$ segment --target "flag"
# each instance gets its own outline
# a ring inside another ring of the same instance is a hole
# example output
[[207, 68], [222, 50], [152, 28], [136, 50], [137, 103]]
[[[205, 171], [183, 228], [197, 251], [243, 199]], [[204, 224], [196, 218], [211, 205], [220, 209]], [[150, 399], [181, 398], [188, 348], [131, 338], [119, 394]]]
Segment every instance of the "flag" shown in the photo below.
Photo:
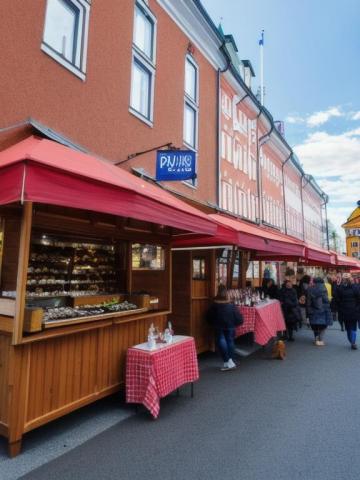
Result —
[[264, 45], [264, 30], [262, 30], [261, 35], [261, 37], [259, 41], [259, 45], [262, 46]]

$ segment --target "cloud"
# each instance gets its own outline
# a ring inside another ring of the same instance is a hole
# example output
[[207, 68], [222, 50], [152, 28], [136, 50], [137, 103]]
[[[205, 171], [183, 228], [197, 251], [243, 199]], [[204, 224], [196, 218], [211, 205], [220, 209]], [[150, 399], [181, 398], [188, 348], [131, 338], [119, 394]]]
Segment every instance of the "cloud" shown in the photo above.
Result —
[[344, 113], [338, 108], [340, 107], [332, 107], [324, 111], [319, 111], [314, 113], [307, 117], [306, 121], [307, 125], [307, 126], [312, 127], [311, 128], [320, 126], [326, 123], [333, 117], [340, 117], [344, 116]]
[[352, 120], [360, 120], [360, 111], [353, 113], [351, 117]]
[[358, 128], [335, 135], [331, 135], [323, 131], [318, 131], [308, 135], [304, 142], [294, 147], [294, 151], [298, 156], [306, 172], [312, 174], [316, 179], [321, 187], [330, 196], [329, 211], [329, 218], [334, 224], [338, 232], [344, 234], [340, 224], [344, 223], [356, 206], [356, 202], [360, 199], [360, 128]]
[[300, 124], [305, 122], [305, 119], [300, 116], [296, 115], [291, 115], [291, 114], [287, 116], [285, 120], [287, 123], [294, 124]]

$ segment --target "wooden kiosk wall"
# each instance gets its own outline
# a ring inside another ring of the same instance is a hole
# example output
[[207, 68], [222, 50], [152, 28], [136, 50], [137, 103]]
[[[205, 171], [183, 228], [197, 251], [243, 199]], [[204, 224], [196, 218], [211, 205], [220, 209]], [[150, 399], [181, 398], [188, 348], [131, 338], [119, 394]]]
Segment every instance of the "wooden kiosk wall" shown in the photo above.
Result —
[[[138, 224], [114, 224], [110, 221], [106, 223], [101, 215], [101, 222], [97, 217], [77, 213], [72, 216], [59, 214], [60, 209], [50, 208], [39, 208], [33, 213], [31, 203], [22, 208], [4, 209], [5, 222], [2, 279], [2, 290], [18, 290], [15, 316], [0, 316], [0, 434], [8, 438], [10, 456], [19, 454], [23, 434], [52, 420], [119, 390], [124, 381], [126, 351], [128, 347], [144, 341], [151, 322], [163, 329], [171, 306], [171, 255], [169, 247], [169, 234], [143, 224], [141, 232]], [[130, 289], [149, 288], [161, 297], [160, 310], [131, 315], [127, 317], [117, 317], [115, 313], [109, 318], [92, 322], [59, 327], [24, 336], [22, 330], [31, 225], [53, 231], [114, 236], [120, 234], [121, 238], [141, 242], [155, 242], [166, 247], [166, 267], [164, 271], [154, 272], [132, 272], [129, 267], [127, 282]]]

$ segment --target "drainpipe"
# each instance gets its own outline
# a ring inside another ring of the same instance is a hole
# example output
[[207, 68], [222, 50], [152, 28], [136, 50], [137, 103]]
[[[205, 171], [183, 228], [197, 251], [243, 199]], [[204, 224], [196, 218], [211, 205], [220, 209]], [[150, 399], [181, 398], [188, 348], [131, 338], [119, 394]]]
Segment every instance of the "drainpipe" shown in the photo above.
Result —
[[285, 189], [284, 172], [284, 168], [287, 162], [291, 159], [293, 153], [292, 150], [290, 154], [282, 165], [282, 172], [283, 190], [283, 196], [284, 214], [284, 222], [285, 234], [287, 234], [287, 227], [286, 210], [286, 206]]
[[[259, 223], [261, 224], [263, 223], [264, 213], [264, 208], [262, 196], [262, 172], [260, 164], [260, 148], [269, 140], [274, 128], [273, 122], [271, 122], [271, 127], [269, 131], [258, 139], [257, 146], [257, 153], [258, 175], [258, 183], [257, 181], [258, 188], [259, 210], [259, 216], [260, 214]], [[261, 108], [259, 113], [257, 117], [257, 122], [263, 110], [262, 108]], [[262, 144], [261, 143], [266, 137], [270, 137]]]

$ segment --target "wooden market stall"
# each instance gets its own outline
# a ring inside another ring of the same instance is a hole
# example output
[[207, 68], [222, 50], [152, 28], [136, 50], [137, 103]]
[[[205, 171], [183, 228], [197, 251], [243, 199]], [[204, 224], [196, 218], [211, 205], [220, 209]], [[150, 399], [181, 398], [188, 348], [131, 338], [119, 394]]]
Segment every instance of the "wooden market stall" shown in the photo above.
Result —
[[0, 313], [0, 434], [8, 438], [10, 456], [20, 453], [22, 434], [118, 390], [124, 381], [125, 355], [128, 347], [145, 341], [151, 322], [161, 329], [165, 326], [172, 304], [172, 267], [170, 243], [174, 235], [188, 231], [196, 231], [211, 235], [217, 228], [205, 216], [158, 188], [94, 157], [76, 152], [48, 140], [32, 138], [0, 153], [0, 208], [2, 249]]
[[300, 257], [305, 254], [305, 247], [301, 242], [274, 231], [260, 227], [229, 215], [212, 214], [208, 216], [219, 225], [216, 235], [211, 237], [198, 235], [179, 236], [173, 246], [173, 306], [170, 318], [181, 334], [195, 336], [198, 354], [213, 348], [213, 334], [206, 322], [206, 313], [216, 294], [218, 285], [222, 283], [229, 289], [242, 289], [246, 287], [247, 280], [246, 276], [251, 256], [259, 251], [269, 255], [281, 252], [290, 255]]

